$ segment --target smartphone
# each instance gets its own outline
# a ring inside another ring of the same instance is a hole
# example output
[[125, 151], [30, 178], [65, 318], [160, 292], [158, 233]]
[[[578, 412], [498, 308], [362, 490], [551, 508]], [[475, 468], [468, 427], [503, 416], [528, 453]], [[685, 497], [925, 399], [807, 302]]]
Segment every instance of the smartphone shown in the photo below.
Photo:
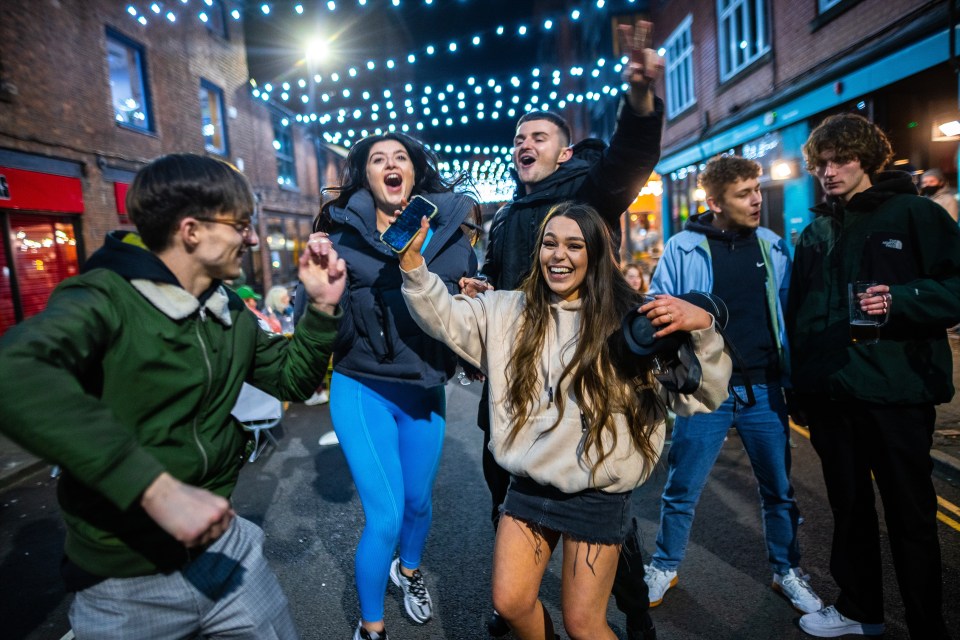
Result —
[[394, 251], [398, 253], [403, 252], [410, 243], [420, 228], [422, 217], [432, 218], [437, 212], [437, 206], [421, 196], [417, 195], [413, 197], [397, 218], [381, 235], [381, 240], [387, 244]]

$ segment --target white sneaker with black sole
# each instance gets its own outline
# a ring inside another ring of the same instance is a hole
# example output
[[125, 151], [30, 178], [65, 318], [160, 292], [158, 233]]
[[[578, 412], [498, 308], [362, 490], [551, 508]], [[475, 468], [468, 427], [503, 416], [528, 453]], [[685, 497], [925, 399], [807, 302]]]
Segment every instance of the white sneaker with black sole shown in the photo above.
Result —
[[432, 602], [424, 582], [422, 574], [418, 568], [412, 577], [408, 577], [401, 572], [399, 558], [395, 558], [390, 567], [390, 577], [392, 582], [403, 590], [404, 598], [404, 605], [407, 613], [411, 619], [419, 624], [423, 624], [432, 618]]
[[848, 634], [868, 636], [879, 636], [885, 632], [885, 625], [881, 623], [861, 623], [843, 616], [834, 606], [829, 606], [818, 611], [801, 616], [799, 623], [800, 628], [808, 634], [816, 637], [827, 638], [840, 637]]
[[771, 588], [785, 597], [798, 612], [806, 614], [817, 612], [823, 608], [824, 604], [820, 597], [815, 593], [809, 583], [809, 575], [803, 574], [802, 570], [798, 567], [789, 569], [785, 574], [774, 573]]

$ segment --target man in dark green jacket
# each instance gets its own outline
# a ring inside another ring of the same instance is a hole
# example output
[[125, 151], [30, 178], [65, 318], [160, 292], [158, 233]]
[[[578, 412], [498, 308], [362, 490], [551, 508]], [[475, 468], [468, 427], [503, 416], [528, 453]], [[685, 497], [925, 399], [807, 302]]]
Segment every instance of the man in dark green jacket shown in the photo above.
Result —
[[[942, 614], [941, 563], [930, 453], [936, 405], [953, 397], [951, 354], [945, 330], [960, 321], [960, 230], [942, 208], [918, 196], [909, 175], [901, 172], [879, 173], [893, 155], [888, 139], [878, 127], [859, 115], [843, 114], [829, 117], [813, 131], [803, 149], [808, 169], [820, 180], [827, 201], [814, 209], [818, 217], [803, 231], [796, 252], [789, 295], [787, 321], [794, 392], [790, 408], [796, 422], [809, 425], [812, 444], [819, 455], [835, 523], [830, 570], [841, 591], [835, 605], [801, 617], [800, 627], [816, 637], [835, 637], [846, 634], [881, 635], [884, 627], [880, 540], [871, 471], [879, 488], [910, 636], [917, 640], [941, 640], [949, 637]], [[883, 320], [873, 344], [850, 340], [850, 306], [855, 304], [870, 315]], [[848, 303], [848, 283], [872, 281], [863, 298]]]
[[280, 399], [308, 398], [324, 374], [338, 322], [337, 304], [344, 287], [345, 266], [329, 245], [310, 246], [299, 262], [299, 275], [312, 302], [291, 340], [259, 330], [256, 318], [221, 281], [239, 277], [242, 257], [258, 240], [253, 219], [254, 196], [245, 177], [227, 163], [201, 156], [182, 154], [162, 157], [138, 172], [127, 195], [128, 210], [140, 234], [114, 232], [86, 264], [84, 273], [59, 285], [44, 311], [10, 330], [0, 342], [0, 397], [4, 397], [0, 425], [5, 434], [32, 452], [63, 467], [57, 494], [67, 529], [63, 574], [69, 590], [77, 592], [69, 616], [76, 638], [176, 637], [295, 638], [297, 633], [279, 584], [261, 555], [262, 530], [236, 515], [228, 502], [241, 466], [247, 436], [231, 412], [245, 380]]

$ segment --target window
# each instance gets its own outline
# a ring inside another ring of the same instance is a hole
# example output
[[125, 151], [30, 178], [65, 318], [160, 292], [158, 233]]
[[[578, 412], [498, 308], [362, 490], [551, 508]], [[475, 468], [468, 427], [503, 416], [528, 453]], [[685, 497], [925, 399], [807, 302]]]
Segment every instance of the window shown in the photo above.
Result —
[[818, 0], [818, 13], [822, 14], [833, 7], [841, 2], [841, 0]]
[[297, 184], [295, 166], [293, 143], [293, 131], [289, 118], [281, 112], [272, 110], [271, 115], [274, 136], [273, 143], [277, 164], [277, 183], [282, 186], [296, 188]]
[[765, 0], [718, 0], [719, 29], [718, 38], [718, 46], [720, 57], [720, 76], [722, 81], [728, 80], [766, 53], [770, 47], [767, 33]]
[[120, 124], [144, 131], [153, 131], [148, 91], [147, 90], [143, 47], [115, 32], [107, 30], [107, 52], [110, 86], [115, 120]]
[[298, 260], [304, 249], [306, 240], [312, 231], [312, 219], [308, 216], [293, 215], [277, 212], [267, 211], [263, 213], [264, 220], [265, 236], [260, 240], [266, 244], [269, 255], [268, 269], [272, 284], [287, 286], [296, 284], [298, 280]]
[[222, 0], [202, 0], [206, 7], [201, 7], [201, 19], [205, 24], [209, 31], [221, 37], [226, 38], [227, 36], [225, 12]]
[[695, 103], [693, 69], [693, 46], [691, 34], [692, 15], [688, 15], [669, 37], [664, 46], [666, 53], [666, 78], [667, 112], [668, 117], [672, 118], [684, 111]]
[[220, 88], [205, 80], [201, 79], [199, 93], [202, 132], [206, 150], [221, 155], [227, 155], [227, 143], [223, 92]]

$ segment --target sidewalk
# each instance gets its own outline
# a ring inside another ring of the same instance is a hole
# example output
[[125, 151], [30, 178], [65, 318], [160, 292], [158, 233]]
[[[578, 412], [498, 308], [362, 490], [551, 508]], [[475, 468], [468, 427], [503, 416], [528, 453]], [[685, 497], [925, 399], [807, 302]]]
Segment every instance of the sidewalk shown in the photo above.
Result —
[[[937, 472], [960, 480], [960, 339], [950, 339], [953, 354], [954, 368], [954, 386], [958, 391], [951, 403], [938, 406], [936, 423], [931, 454]], [[49, 464], [31, 455], [0, 434], [0, 491], [41, 470], [50, 468]]]

